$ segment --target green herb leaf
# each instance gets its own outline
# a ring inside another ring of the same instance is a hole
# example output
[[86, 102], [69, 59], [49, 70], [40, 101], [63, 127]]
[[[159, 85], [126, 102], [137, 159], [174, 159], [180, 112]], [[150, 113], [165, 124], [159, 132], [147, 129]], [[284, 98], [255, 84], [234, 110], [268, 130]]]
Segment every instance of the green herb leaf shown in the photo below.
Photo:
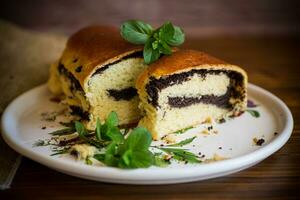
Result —
[[170, 165], [170, 161], [169, 160], [165, 160], [160, 154], [155, 154], [154, 157], [154, 165], [158, 166], [159, 167], [168, 167], [166, 166]]
[[177, 134], [181, 134], [187, 131], [188, 130], [193, 128], [193, 126], [192, 126], [185, 128], [177, 131], [173, 133]]
[[151, 166], [153, 164], [154, 160], [153, 154], [149, 150], [150, 145], [152, 141], [151, 134], [144, 128], [139, 128], [134, 129], [129, 135], [127, 139], [122, 143], [118, 145], [116, 142], [113, 142], [107, 147], [105, 155], [104, 163], [110, 166], [114, 166], [122, 168], [142, 168]]
[[[96, 129], [96, 137], [98, 138], [96, 139], [101, 138], [103, 140], [116, 142], [118, 144], [122, 143], [124, 141], [124, 137], [120, 131], [118, 127], [118, 117], [116, 113], [117, 112], [111, 112], [106, 119], [104, 124], [100, 126], [100, 122], [99, 121], [98, 127], [102, 127], [97, 131]], [[98, 134], [100, 135], [98, 136], [97, 136]], [[100, 134], [99, 133], [100, 132]]]
[[116, 112], [112, 111], [108, 116], [106, 120], [106, 124], [110, 127], [114, 126], [118, 126], [118, 117]]
[[149, 167], [153, 164], [154, 160], [153, 154], [149, 150], [133, 151], [132, 149], [128, 149], [122, 156], [121, 161], [118, 166], [121, 168], [145, 168]]
[[69, 148], [65, 148], [65, 149], [58, 150], [54, 150], [55, 153], [54, 153], [49, 156], [52, 156], [64, 154], [69, 153]]
[[158, 29], [159, 33], [159, 38], [165, 41], [167, 41], [172, 38], [173, 38], [175, 31], [174, 27], [171, 22], [167, 22], [165, 23]]
[[75, 127], [75, 125], [74, 121], [69, 121], [71, 122], [58, 122], [62, 125], [68, 127]]
[[92, 157], [95, 159], [101, 162], [103, 162], [105, 158], [105, 154], [96, 154]]
[[77, 121], [75, 123], [75, 127], [76, 131], [78, 134], [80, 139], [98, 148], [99, 148], [103, 147], [103, 143], [100, 143], [94, 140], [87, 137], [88, 131], [84, 126], [83, 124]]
[[145, 44], [143, 52], [144, 61], [147, 65], [155, 61], [159, 58], [161, 54], [170, 55], [172, 54], [171, 46], [179, 46], [184, 42], [185, 38], [184, 32], [178, 27], [173, 25], [171, 22], [167, 22], [154, 31], [150, 25], [140, 21], [135, 20], [131, 20], [122, 24], [121, 29], [121, 34], [124, 39], [134, 44]]
[[96, 128], [95, 132], [97, 140], [100, 141], [102, 140], [101, 135], [101, 123], [98, 117], [96, 123]]
[[152, 137], [148, 130], [142, 127], [138, 127], [134, 129], [133, 129], [129, 136], [128, 137], [125, 141], [124, 145], [126, 149], [131, 149], [134, 151], [140, 150], [141, 151], [148, 150], [152, 141]]
[[[193, 163], [201, 162], [196, 155], [183, 149], [169, 147], [178, 147], [191, 143], [196, 137], [189, 138], [178, 143], [163, 148], [155, 146], [154, 147], [162, 151], [160, 154], [153, 154], [150, 150], [150, 146], [152, 141], [152, 137], [150, 133], [147, 129], [140, 127], [135, 128], [131, 131], [126, 139], [124, 137], [118, 127], [118, 118], [116, 112], [111, 112], [105, 121], [106, 122], [102, 125], [99, 119], [97, 119], [95, 131], [88, 131], [81, 122], [76, 121], [74, 124], [74, 130], [78, 133], [80, 140], [77, 141], [80, 143], [86, 143], [94, 146], [101, 152], [106, 152], [104, 153], [99, 153], [93, 156], [93, 158], [109, 166], [124, 168], [145, 168], [154, 165], [163, 167], [171, 163], [163, 159], [162, 154], [168, 154], [172, 156], [172, 158], [182, 161]], [[58, 150], [53, 150], [54, 154], [53, 155], [68, 153], [70, 147], [66, 146], [62, 150], [60, 145]], [[85, 160], [86, 164], [92, 164], [92, 160], [89, 158]], [[36, 144], [40, 146], [49, 144], [40, 141]]]
[[85, 163], [88, 165], [92, 165], [93, 164], [92, 160], [89, 160], [91, 159], [87, 157], [85, 160]]
[[190, 163], [198, 163], [202, 162], [198, 159], [198, 156], [192, 153], [185, 150], [186, 149], [170, 148], [159, 148], [159, 149], [172, 155], [173, 155], [173, 158], [180, 161], [186, 161]]
[[196, 137], [195, 135], [194, 137], [190, 138], [184, 140], [179, 142], [179, 143], [168, 145], [166, 146], [171, 147], [180, 147], [188, 144], [192, 142]]
[[119, 127], [111, 127], [107, 130], [106, 134], [112, 141], [118, 144], [122, 143], [124, 141], [124, 137], [118, 128]]
[[58, 130], [48, 133], [49, 134], [55, 136], [53, 135], [58, 135], [58, 136], [71, 134], [75, 132], [76, 131], [75, 128], [71, 127], [67, 128], [65, 128]]
[[86, 139], [87, 131], [84, 126], [81, 122], [76, 121], [75, 123], [75, 127], [76, 131], [81, 139], [87, 140]]
[[123, 23], [121, 27], [121, 36], [126, 40], [134, 44], [145, 44], [147, 40], [148, 40], [152, 33], [152, 29], [151, 25], [150, 25], [138, 20], [130, 20], [128, 21]]
[[149, 39], [148, 39], [146, 43], [143, 51], [144, 61], [147, 64], [149, 64], [155, 61], [159, 58], [160, 54], [159, 49], [153, 49], [153, 47], [152, 43], [156, 41], [152, 38], [151, 38]]
[[160, 41], [159, 45], [160, 53], [167, 55], [171, 55], [172, 54], [172, 50], [170, 46], [165, 42], [164, 41]]
[[166, 40], [168, 44], [174, 46], [178, 46], [184, 43], [185, 39], [185, 35], [181, 28], [180, 28], [176, 26], [174, 26], [174, 33], [173, 37]]
[[106, 147], [106, 151], [104, 159], [104, 163], [109, 166], [117, 166], [119, 162], [119, 158], [117, 156], [116, 158], [117, 150], [117, 144], [113, 142], [111, 144]]
[[260, 117], [260, 113], [258, 111], [254, 110], [251, 110], [247, 109], [249, 110], [245, 110], [253, 116], [253, 117], [258, 118]]

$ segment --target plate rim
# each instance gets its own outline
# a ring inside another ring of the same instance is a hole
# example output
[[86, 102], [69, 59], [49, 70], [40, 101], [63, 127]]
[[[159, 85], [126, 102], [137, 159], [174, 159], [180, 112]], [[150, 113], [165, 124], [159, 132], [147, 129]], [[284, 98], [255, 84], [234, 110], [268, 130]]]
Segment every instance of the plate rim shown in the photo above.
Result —
[[[133, 184], [164, 184], [169, 183], [190, 182], [194, 180], [186, 180], [199, 177], [197, 178], [209, 179], [204, 177], [216, 174], [214, 177], [222, 176], [222, 174], [228, 174], [232, 171], [240, 171], [237, 169], [247, 168], [253, 163], [257, 163], [271, 155], [280, 149], [287, 142], [291, 135], [293, 130], [293, 118], [290, 110], [284, 102], [272, 93], [256, 85], [249, 83], [247, 88], [255, 92], [261, 93], [274, 102], [283, 112], [285, 122], [283, 125], [282, 130], [274, 139], [264, 146], [249, 153], [225, 160], [215, 162], [196, 165], [192, 165], [187, 167], [173, 168], [162, 168], [156, 167], [149, 169], [133, 169], [127, 170], [110, 167], [104, 166], [105, 167], [90, 166], [66, 161], [35, 152], [27, 147], [18, 140], [14, 140], [13, 136], [19, 134], [17, 133], [10, 134], [10, 128], [14, 123], [9, 121], [12, 119], [10, 118], [15, 108], [23, 98], [28, 98], [27, 96], [32, 92], [39, 90], [43, 90], [46, 84], [35, 87], [17, 97], [8, 105], [3, 113], [1, 121], [1, 133], [4, 140], [9, 146], [19, 153], [37, 162], [56, 170], [75, 176], [88, 179], [107, 182]], [[150, 170], [151, 174], [147, 174]]]

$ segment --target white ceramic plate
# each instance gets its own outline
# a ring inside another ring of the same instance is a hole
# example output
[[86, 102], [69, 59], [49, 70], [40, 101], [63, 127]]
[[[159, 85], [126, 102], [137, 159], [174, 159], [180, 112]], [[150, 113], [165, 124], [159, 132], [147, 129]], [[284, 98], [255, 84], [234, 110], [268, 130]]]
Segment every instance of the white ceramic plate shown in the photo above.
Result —
[[[199, 135], [189, 147], [195, 153], [201, 152], [206, 158], [210, 158], [215, 154], [228, 158], [225, 160], [207, 163], [193, 164], [181, 164], [175, 163], [166, 168], [152, 167], [145, 169], [126, 170], [108, 167], [91, 166], [75, 160], [72, 156], [50, 156], [51, 152], [49, 147], [33, 147], [33, 143], [40, 139], [50, 138], [48, 132], [60, 128], [59, 122], [48, 122], [41, 120], [41, 113], [62, 109], [60, 105], [49, 100], [51, 96], [45, 85], [37, 87], [16, 98], [7, 108], [4, 113], [2, 119], [2, 131], [4, 140], [14, 149], [21, 154], [29, 158], [56, 170], [70, 175], [93, 180], [107, 182], [129, 184], [166, 184], [188, 182], [223, 176], [229, 174], [251, 167], [277, 151], [286, 143], [290, 136], [293, 128], [293, 119], [291, 113], [286, 105], [278, 98], [262, 88], [249, 84], [248, 92], [250, 99], [260, 106], [251, 109], [257, 110], [260, 114], [260, 118], [256, 118], [246, 112], [239, 117], [222, 124], [213, 125], [218, 132], [217, 134], [212, 133], [208, 135], [200, 134], [205, 125], [189, 130], [184, 134], [180, 134], [178, 140], [194, 135]], [[261, 146], [254, 145], [253, 138], [263, 138], [266, 142]], [[40, 128], [44, 126], [48, 127], [44, 131]]]

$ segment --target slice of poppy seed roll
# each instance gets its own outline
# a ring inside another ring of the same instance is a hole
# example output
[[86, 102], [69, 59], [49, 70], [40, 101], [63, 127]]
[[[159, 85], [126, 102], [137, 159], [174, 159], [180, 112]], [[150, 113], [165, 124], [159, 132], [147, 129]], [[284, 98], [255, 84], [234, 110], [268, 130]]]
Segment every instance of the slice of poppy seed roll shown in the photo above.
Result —
[[142, 50], [143, 46], [134, 45], [127, 42], [120, 36], [119, 30], [112, 27], [107, 27], [96, 26], [85, 28], [71, 36], [61, 57], [58, 61], [51, 66], [50, 71], [50, 77], [48, 83], [50, 90], [56, 95], [62, 94], [66, 97], [64, 101], [68, 104], [73, 114], [80, 115], [89, 129], [94, 128], [97, 118], [103, 121], [111, 111], [117, 112], [120, 125], [125, 124], [136, 123], [140, 118], [140, 112], [138, 108], [139, 99], [135, 87], [136, 78], [146, 67], [143, 60]]
[[166, 135], [204, 122], [209, 119], [220, 120], [226, 117], [239, 115], [246, 110], [247, 94], [246, 95], [247, 82], [247, 76], [244, 70], [239, 67], [227, 63], [204, 53], [192, 50], [179, 50], [169, 56], [164, 56], [149, 66], [139, 77], [137, 81], [136, 86], [141, 101], [139, 106], [144, 116], [139, 122], [139, 126], [143, 126], [150, 130], [154, 139], [157, 140]]

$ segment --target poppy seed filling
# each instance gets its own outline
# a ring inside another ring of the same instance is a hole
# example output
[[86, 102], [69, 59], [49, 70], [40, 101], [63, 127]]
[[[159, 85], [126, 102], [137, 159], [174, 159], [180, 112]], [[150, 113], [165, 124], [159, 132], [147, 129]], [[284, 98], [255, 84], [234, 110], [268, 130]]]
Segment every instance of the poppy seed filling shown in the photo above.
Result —
[[199, 95], [199, 97], [178, 96], [176, 97], [168, 97], [168, 104], [172, 107], [177, 108], [186, 107], [195, 104], [199, 103], [208, 104], [212, 104], [222, 108], [230, 109], [234, 107], [230, 102], [230, 97], [237, 98], [245, 98], [244, 94], [236, 89], [237, 86], [242, 86], [243, 82], [243, 76], [239, 73], [233, 71], [223, 70], [218, 70], [194, 69], [190, 71], [177, 74], [170, 75], [166, 77], [161, 77], [160, 79], [156, 79], [153, 77], [151, 77], [149, 82], [146, 86], [146, 90], [148, 94], [148, 102], [155, 107], [160, 107], [158, 104], [159, 93], [165, 88], [175, 85], [179, 85], [188, 80], [195, 74], [196, 74], [202, 78], [205, 79], [208, 74], [214, 75], [218, 75], [222, 73], [230, 78], [230, 82], [228, 86], [225, 94], [218, 96], [213, 94], [207, 95]]
[[136, 96], [137, 95], [137, 91], [136, 89], [132, 87], [127, 87], [129, 88], [121, 89], [122, 90], [111, 89], [107, 90], [107, 91], [109, 95], [110, 96], [114, 98], [114, 100], [118, 101], [123, 100], [129, 100]]

